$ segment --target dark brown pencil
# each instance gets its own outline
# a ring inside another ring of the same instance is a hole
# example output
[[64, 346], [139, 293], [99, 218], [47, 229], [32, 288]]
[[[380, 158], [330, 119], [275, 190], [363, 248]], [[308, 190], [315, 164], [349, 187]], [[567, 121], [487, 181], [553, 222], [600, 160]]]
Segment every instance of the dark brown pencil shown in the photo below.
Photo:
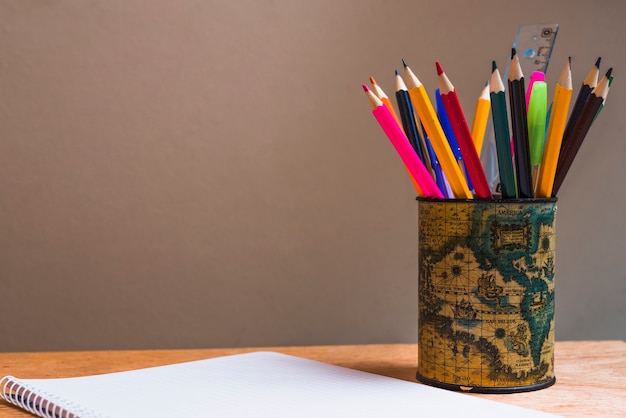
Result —
[[561, 150], [564, 149], [568, 138], [585, 105], [586, 102], [592, 91], [597, 85], [599, 77], [599, 72], [601, 57], [598, 57], [595, 64], [586, 76], [579, 91], [565, 128], [561, 145]]
[[611, 67], [592, 91], [583, 108], [578, 119], [575, 122], [565, 146], [562, 150], [559, 156], [552, 193], [553, 198], [556, 196], [593, 122], [597, 113], [606, 99], [609, 89], [609, 81], [612, 71]]
[[510, 68], [508, 76], [509, 98], [514, 149], [514, 158], [517, 180], [517, 194], [519, 198], [532, 198], [534, 194], [530, 161], [530, 149], [528, 135], [527, 116], [525, 100], [525, 89], [524, 78], [515, 48], [513, 47], [511, 57]]

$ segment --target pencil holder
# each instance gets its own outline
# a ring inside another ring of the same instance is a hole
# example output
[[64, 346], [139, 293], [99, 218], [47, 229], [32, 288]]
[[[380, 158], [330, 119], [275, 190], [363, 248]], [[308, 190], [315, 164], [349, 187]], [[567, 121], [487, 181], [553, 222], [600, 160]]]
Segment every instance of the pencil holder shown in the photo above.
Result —
[[419, 255], [418, 340], [418, 380], [430, 385], [456, 390], [483, 393], [508, 393], [529, 391], [548, 387], [554, 383], [554, 300], [555, 278], [555, 229], [556, 199], [476, 200], [445, 200], [418, 198]]

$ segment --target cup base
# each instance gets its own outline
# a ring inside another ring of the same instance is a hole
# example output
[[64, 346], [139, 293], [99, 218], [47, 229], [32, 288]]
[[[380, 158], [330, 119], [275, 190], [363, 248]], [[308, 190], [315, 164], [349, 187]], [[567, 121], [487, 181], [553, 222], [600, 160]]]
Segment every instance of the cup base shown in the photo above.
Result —
[[423, 377], [417, 371], [416, 376], [417, 380], [427, 385], [449, 390], [468, 393], [497, 394], [506, 394], [528, 392], [543, 389], [551, 386], [555, 384], [556, 378], [554, 377], [548, 381], [532, 385], [512, 387], [482, 387], [476, 386], [472, 387], [447, 383], [441, 382]]

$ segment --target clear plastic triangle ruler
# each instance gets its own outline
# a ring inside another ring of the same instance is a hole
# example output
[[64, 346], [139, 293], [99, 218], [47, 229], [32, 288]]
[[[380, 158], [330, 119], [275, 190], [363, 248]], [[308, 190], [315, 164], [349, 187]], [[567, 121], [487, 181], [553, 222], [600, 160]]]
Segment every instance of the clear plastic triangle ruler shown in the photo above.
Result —
[[513, 46], [516, 50], [520, 59], [520, 63], [522, 70], [527, 78], [534, 71], [540, 71], [546, 73], [558, 31], [558, 24], [533, 24], [531, 25], [521, 25], [518, 30]]

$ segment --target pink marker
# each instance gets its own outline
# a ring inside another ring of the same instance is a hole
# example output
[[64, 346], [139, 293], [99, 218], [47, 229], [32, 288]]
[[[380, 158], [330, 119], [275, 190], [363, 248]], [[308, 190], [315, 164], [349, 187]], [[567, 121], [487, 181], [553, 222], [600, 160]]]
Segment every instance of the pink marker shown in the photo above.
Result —
[[545, 73], [544, 73], [540, 71], [533, 71], [530, 77], [528, 87], [526, 91], [526, 95], [525, 100], [526, 104], [526, 108], [528, 111], [530, 97], [532, 88], [535, 81], [545, 81]]

